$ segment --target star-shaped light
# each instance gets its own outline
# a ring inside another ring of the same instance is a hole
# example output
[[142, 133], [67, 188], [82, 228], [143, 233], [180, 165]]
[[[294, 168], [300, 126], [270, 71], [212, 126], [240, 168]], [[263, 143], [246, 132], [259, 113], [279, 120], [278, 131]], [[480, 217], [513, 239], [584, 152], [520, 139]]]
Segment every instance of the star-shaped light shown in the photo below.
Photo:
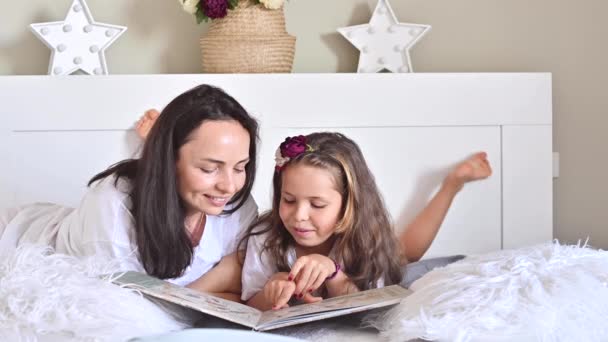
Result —
[[29, 25], [33, 33], [51, 49], [52, 53], [48, 71], [50, 75], [68, 75], [80, 70], [91, 75], [97, 75], [108, 74], [104, 51], [108, 47], [128, 28], [125, 27], [94, 22], [85, 0], [74, 0], [64, 21], [33, 24]]
[[356, 47], [360, 52], [358, 72], [363, 73], [374, 73], [384, 69], [394, 72], [413, 72], [409, 52], [410, 48], [425, 34], [430, 30], [431, 26], [427, 25], [404, 23], [399, 23], [390, 5], [387, 0], [379, 0], [368, 24], [340, 28], [338, 31]]

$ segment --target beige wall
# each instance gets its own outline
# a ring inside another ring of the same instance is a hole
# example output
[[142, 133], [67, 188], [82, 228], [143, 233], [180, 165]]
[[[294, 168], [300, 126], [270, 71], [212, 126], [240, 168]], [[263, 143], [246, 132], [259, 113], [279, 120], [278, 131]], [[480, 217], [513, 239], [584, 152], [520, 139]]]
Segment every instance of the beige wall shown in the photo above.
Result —
[[[608, 3], [603, 0], [392, 0], [392, 5], [399, 21], [433, 25], [433, 30], [412, 49], [412, 64], [417, 72], [493, 72], [538, 71], [553, 73], [554, 101], [554, 150], [560, 152], [561, 162], [560, 177], [554, 181], [555, 237], [570, 242], [590, 236], [592, 245], [608, 249], [608, 202], [605, 197], [608, 192], [608, 156], [605, 150], [608, 145], [608, 118], [606, 114], [608, 103], [604, 82], [608, 81], [608, 22], [604, 21]], [[176, 0], [87, 0], [94, 17], [99, 22], [128, 26], [129, 30], [106, 53], [110, 73], [117, 74], [159, 73], [197, 73], [200, 69], [198, 37], [206, 31], [204, 26], [197, 27], [191, 17], [181, 11]], [[366, 23], [376, 0], [290, 0], [286, 10], [289, 31], [298, 37], [294, 72], [354, 72], [359, 53], [334, 31], [339, 27]], [[62, 20], [72, 0], [40, 0], [18, 1], [0, 0], [0, 74], [47, 74], [49, 50], [28, 31], [27, 25], [33, 22]]]

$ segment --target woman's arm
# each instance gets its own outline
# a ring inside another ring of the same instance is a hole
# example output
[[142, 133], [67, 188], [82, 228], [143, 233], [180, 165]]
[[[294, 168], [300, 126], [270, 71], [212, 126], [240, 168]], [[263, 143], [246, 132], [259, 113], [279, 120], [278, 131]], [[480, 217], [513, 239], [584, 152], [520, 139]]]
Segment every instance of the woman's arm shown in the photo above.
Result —
[[241, 265], [238, 261], [237, 253], [236, 252], [221, 259], [221, 260], [216, 266], [196, 280], [188, 285], [186, 287], [199, 291], [215, 294], [221, 297], [233, 300], [240, 301], [241, 283]]
[[490, 176], [492, 172], [485, 152], [481, 152], [474, 155], [458, 165], [451, 171], [445, 179], [440, 189], [417, 217], [410, 223], [399, 237], [401, 247], [408, 262], [414, 262], [419, 260], [429, 248], [438, 232], [441, 225], [451, 205], [454, 198], [466, 183], [477, 180], [484, 179]]

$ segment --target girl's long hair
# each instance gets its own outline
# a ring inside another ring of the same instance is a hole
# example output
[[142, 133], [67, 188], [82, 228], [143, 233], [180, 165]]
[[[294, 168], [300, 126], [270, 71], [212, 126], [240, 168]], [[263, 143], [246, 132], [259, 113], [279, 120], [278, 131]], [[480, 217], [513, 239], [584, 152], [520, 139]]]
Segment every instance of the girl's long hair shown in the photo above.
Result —
[[[385, 285], [398, 284], [402, 280], [401, 261], [403, 260], [390, 218], [374, 179], [357, 144], [340, 133], [313, 133], [306, 136], [306, 143], [312, 148], [313, 152], [306, 152], [289, 161], [284, 167], [289, 167], [296, 164], [303, 164], [326, 170], [332, 173], [337, 189], [343, 198], [341, 217], [335, 230], [333, 252], [338, 262], [343, 265], [344, 271], [359, 289], [363, 290], [378, 287], [378, 280], [383, 279]], [[248, 238], [255, 235], [269, 233], [268, 238], [264, 244], [264, 251], [270, 253], [271, 260], [275, 261], [280, 272], [289, 272], [287, 257], [288, 248], [295, 245], [295, 241], [283, 224], [279, 215], [279, 209], [281, 197], [282, 171], [276, 171], [273, 178], [273, 192], [272, 209], [264, 214], [249, 228], [247, 233], [240, 243], [241, 247], [246, 246]]]

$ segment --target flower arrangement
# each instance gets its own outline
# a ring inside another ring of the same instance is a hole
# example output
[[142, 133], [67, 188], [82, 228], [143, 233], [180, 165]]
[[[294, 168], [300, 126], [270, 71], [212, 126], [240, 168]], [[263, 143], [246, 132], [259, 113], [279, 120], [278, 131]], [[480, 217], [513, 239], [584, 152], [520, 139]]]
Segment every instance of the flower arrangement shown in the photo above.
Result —
[[[240, 0], [178, 0], [185, 11], [196, 16], [197, 23], [206, 22], [210, 20], [226, 17], [228, 11], [235, 8]], [[282, 8], [285, 0], [252, 0], [256, 5], [260, 5], [268, 9], [274, 10]]]

